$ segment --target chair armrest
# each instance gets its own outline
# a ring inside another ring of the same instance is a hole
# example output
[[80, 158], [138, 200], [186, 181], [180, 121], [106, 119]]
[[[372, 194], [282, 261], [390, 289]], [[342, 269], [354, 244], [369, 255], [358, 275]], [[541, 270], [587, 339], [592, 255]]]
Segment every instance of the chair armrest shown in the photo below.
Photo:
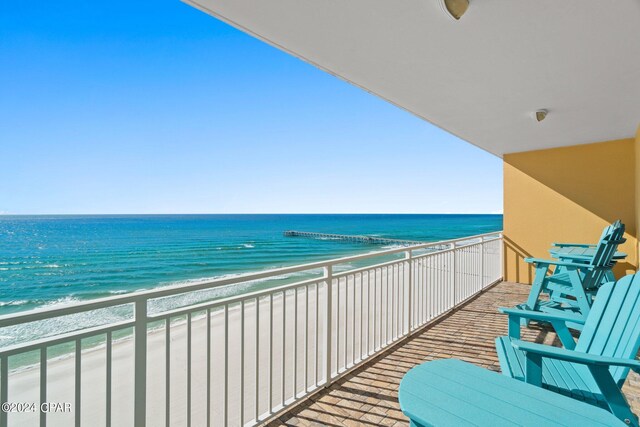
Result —
[[552, 245], [556, 247], [561, 247], [559, 248], [566, 247], [573, 247], [588, 248], [592, 248], [597, 246], [594, 244], [586, 244], [566, 243], [562, 243], [554, 242]]
[[521, 350], [527, 353], [532, 353], [549, 358], [586, 365], [605, 366], [620, 366], [629, 368], [640, 373], [640, 361], [602, 356], [585, 353], [552, 346], [518, 340], [512, 340], [512, 344], [514, 348]]
[[544, 265], [551, 265], [568, 267], [579, 268], [583, 269], [586, 268], [590, 270], [607, 270], [611, 269], [615, 262], [613, 262], [606, 266], [592, 266], [587, 264], [576, 262], [569, 261], [565, 260], [552, 260], [528, 257], [524, 259], [525, 262], [533, 264]]
[[606, 239], [604, 240], [608, 243], [617, 244], [622, 244], [626, 242], [626, 238], [621, 238], [619, 239], [615, 239], [617, 240], [611, 239]]
[[562, 315], [558, 314], [548, 313], [531, 310], [527, 310], [519, 308], [505, 308], [501, 307], [498, 309], [502, 314], [506, 314], [512, 317], [525, 318], [531, 320], [553, 322], [551, 321], [570, 322], [585, 324], [585, 319], [581, 316], [575, 316], [567, 314]]
[[[584, 266], [589, 266], [593, 258], [591, 257], [579, 255], [574, 255], [558, 254], [557, 258], [561, 261], [566, 262], [570, 262], [583, 265]], [[619, 261], [614, 259], [610, 262], [609, 267], [612, 267]]]
[[541, 264], [561, 266], [569, 267], [584, 268], [585, 266], [584, 264], [580, 264], [569, 261], [557, 260], [553, 260], [529, 257], [524, 259], [525, 262], [533, 264]]
[[522, 317], [529, 320], [544, 321], [551, 323], [558, 337], [561, 341], [564, 347], [570, 349], [574, 349], [576, 344], [574, 339], [567, 325], [568, 322], [580, 324], [585, 324], [585, 319], [581, 316], [570, 314], [554, 314], [541, 312], [524, 308], [499, 308], [500, 313], [509, 314], [508, 327], [508, 335], [513, 340], [519, 340], [521, 336], [520, 326]]

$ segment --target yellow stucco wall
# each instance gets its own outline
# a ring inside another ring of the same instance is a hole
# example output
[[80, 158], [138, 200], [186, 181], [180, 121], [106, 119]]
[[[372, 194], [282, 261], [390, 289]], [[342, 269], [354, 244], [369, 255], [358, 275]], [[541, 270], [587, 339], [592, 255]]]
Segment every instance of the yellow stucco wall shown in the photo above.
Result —
[[640, 142], [640, 131], [636, 138], [521, 153], [508, 154], [504, 156], [504, 280], [526, 283], [530, 283], [533, 278], [533, 270], [522, 260], [528, 256], [549, 258], [548, 248], [555, 242], [596, 243], [604, 227], [618, 218], [625, 223], [627, 242], [618, 249], [629, 253], [626, 262], [620, 263], [613, 272], [618, 276], [636, 270], [638, 263], [637, 226], [640, 222], [637, 204], [636, 190], [640, 191], [636, 174], [636, 164], [640, 165], [640, 150], [634, 149]]
[[636, 239], [638, 243], [637, 248], [637, 254], [640, 261], [640, 125], [637, 130], [635, 141], [635, 205], [636, 217], [635, 215], [636, 223]]

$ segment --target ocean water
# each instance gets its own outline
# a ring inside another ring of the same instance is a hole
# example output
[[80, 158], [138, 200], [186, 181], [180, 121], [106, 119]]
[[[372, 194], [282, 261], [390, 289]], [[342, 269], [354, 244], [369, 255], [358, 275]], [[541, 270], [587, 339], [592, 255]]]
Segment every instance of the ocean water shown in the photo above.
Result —
[[297, 230], [344, 234], [364, 234], [400, 239], [431, 241], [443, 240], [500, 230], [502, 226], [502, 215], [352, 215], [181, 215], [73, 216], [0, 216], [0, 315], [45, 306], [57, 305], [157, 287], [205, 280], [221, 276], [250, 272], [380, 250], [384, 246], [352, 242], [283, 236], [284, 230]]
[[[502, 215], [156, 215], [152, 216], [130, 215], [124, 216], [0, 216], [0, 315], [33, 309], [61, 306], [76, 302], [165, 286], [187, 284], [263, 270], [382, 250], [391, 246], [334, 240], [325, 240], [283, 236], [285, 230], [311, 231], [341, 234], [362, 234], [407, 240], [436, 241], [496, 231], [502, 228]], [[130, 319], [134, 313], [129, 305], [63, 316], [0, 329], [0, 348], [79, 329]], [[242, 283], [150, 301], [149, 310], [155, 312], [304, 279], [313, 273], [301, 272], [274, 279]], [[12, 357], [12, 369], [34, 366], [39, 356], [35, 352]], [[49, 349], [49, 356], [65, 357], [73, 352], [73, 342]], [[83, 349], [102, 344], [103, 336], [83, 340]], [[113, 336], [118, 339], [130, 336], [131, 330], [124, 330]], [[362, 265], [354, 263], [338, 267], [349, 269]], [[384, 261], [379, 258], [364, 263]]]

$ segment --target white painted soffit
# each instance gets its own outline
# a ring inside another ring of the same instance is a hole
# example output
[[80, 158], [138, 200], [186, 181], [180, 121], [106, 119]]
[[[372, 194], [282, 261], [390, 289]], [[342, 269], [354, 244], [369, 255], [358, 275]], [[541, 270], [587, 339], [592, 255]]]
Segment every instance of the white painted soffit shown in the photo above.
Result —
[[[511, 0], [471, 0], [467, 13], [457, 22], [445, 14], [438, 0], [184, 0], [194, 6], [270, 44], [372, 93], [496, 155], [632, 137], [640, 122], [640, 0], [562, 0], [515, 1]], [[539, 123], [533, 119], [533, 112], [541, 107], [549, 110], [548, 118]]]

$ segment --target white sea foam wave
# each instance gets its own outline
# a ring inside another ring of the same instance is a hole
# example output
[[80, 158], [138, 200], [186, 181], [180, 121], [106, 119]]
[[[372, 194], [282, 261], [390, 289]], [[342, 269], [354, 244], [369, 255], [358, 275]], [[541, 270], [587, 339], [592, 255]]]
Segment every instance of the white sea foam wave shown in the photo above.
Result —
[[395, 249], [402, 248], [406, 247], [406, 245], [400, 244], [389, 244], [391, 245], [386, 245], [381, 247], [381, 249]]
[[74, 304], [81, 301], [73, 295], [69, 295], [57, 299], [48, 301], [37, 309], [49, 308], [69, 305]]
[[4, 301], [0, 302], [0, 307], [11, 306], [19, 306], [28, 304], [32, 301], [26, 300], [14, 300], [12, 301]]

